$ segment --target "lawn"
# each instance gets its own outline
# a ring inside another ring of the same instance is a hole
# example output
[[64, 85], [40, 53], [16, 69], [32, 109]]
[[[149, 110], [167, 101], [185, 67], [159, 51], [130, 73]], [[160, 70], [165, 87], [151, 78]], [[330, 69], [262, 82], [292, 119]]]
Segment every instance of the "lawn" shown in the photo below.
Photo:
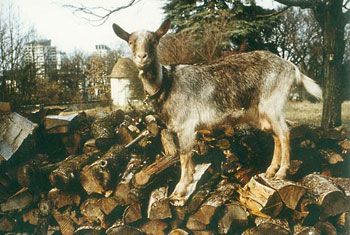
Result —
[[[286, 106], [285, 114], [286, 118], [287, 119], [291, 121], [296, 121], [302, 123], [307, 123], [319, 126], [321, 125], [322, 107], [322, 103], [313, 103], [306, 101], [302, 102], [288, 102]], [[342, 120], [343, 124], [349, 132], [350, 128], [350, 101], [347, 101], [342, 104]]]

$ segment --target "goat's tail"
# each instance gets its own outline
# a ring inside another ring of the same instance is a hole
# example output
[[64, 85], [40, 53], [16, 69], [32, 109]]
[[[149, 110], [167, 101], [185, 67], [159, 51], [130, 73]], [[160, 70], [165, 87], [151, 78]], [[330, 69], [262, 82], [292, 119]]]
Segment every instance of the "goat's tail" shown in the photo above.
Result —
[[299, 85], [301, 82], [307, 91], [309, 93], [315, 97], [319, 100], [322, 100], [322, 90], [320, 86], [312, 79], [300, 72], [300, 71], [295, 65], [296, 73], [296, 81]]

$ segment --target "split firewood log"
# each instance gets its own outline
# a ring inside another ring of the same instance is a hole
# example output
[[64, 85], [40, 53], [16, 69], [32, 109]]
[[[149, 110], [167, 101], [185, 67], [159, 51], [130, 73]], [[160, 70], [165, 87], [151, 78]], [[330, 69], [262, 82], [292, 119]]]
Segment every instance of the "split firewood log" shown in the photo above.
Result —
[[319, 204], [317, 203], [316, 199], [312, 193], [308, 191], [301, 199], [299, 203], [298, 210], [295, 210], [294, 213], [295, 220], [300, 221], [300, 224], [304, 226], [313, 226], [319, 219], [319, 217], [321, 212], [321, 208]]
[[23, 188], [9, 198], [8, 198], [6, 202], [0, 204], [0, 208], [2, 212], [10, 211], [15, 210], [22, 210], [26, 208], [32, 204], [38, 201], [38, 197], [27, 189], [28, 188]]
[[62, 235], [71, 235], [73, 234], [75, 230], [75, 226], [76, 226], [74, 222], [70, 216], [68, 211], [69, 209], [65, 210], [67, 211], [62, 212], [62, 213], [57, 210], [54, 210], [53, 215], [54, 218], [58, 224], [60, 228], [60, 231]]
[[52, 202], [53, 206], [57, 209], [67, 206], [71, 206], [76, 205], [74, 206], [79, 206], [81, 201], [81, 197], [79, 194], [71, 192], [67, 192], [60, 190], [56, 188], [54, 188], [50, 190], [47, 195], [48, 199]]
[[240, 195], [239, 199], [242, 204], [253, 214], [264, 217], [268, 216], [275, 217], [280, 213], [283, 208], [283, 203], [281, 197], [277, 191], [267, 186], [260, 182], [258, 177], [253, 177], [244, 187], [238, 191]]
[[133, 140], [133, 136], [132, 132], [127, 126], [122, 124], [123, 125], [119, 125], [121, 126], [117, 128], [117, 132], [118, 142], [121, 144], [125, 145], [129, 143]]
[[176, 156], [178, 153], [178, 148], [177, 139], [174, 133], [170, 132], [168, 129], [165, 129], [161, 130], [161, 140], [165, 155], [170, 156]]
[[149, 130], [152, 137], [156, 137], [159, 134], [160, 130], [160, 129], [157, 123], [157, 119], [156, 116], [152, 115], [148, 115], [145, 117], [146, 127]]
[[137, 137], [131, 142], [125, 146], [115, 145], [110, 148], [101, 158], [90, 165], [85, 166], [82, 171], [80, 176], [80, 180], [83, 187], [88, 194], [96, 193], [100, 194], [111, 193], [114, 186], [115, 180], [119, 174], [123, 171], [127, 164], [130, 157], [130, 153], [129, 149], [140, 140], [149, 134], [148, 130], [144, 131]]
[[91, 140], [87, 140], [84, 144], [83, 153], [87, 154], [88, 153], [95, 152], [99, 152], [100, 150], [96, 148], [95, 143], [95, 139], [89, 139]]
[[192, 196], [188, 203], [187, 210], [188, 213], [191, 214], [195, 212], [205, 200], [209, 195], [213, 188], [219, 183], [220, 179], [220, 173], [216, 172], [218, 173], [214, 173], [203, 185], [202, 184], [199, 188]]
[[217, 211], [225, 202], [231, 198], [234, 192], [236, 192], [239, 187], [239, 185], [231, 183], [224, 179], [219, 183], [215, 189], [215, 191], [211, 194], [194, 214], [190, 215], [186, 224], [186, 227], [191, 230], [205, 230], [212, 220], [214, 216]]
[[135, 173], [134, 182], [135, 187], [143, 188], [150, 184], [150, 183], [156, 176], [160, 174], [170, 167], [174, 165], [175, 163], [179, 162], [179, 157], [177, 156], [166, 155], [166, 156], [161, 157], [151, 164], [136, 174]]
[[273, 234], [286, 235], [290, 235], [292, 234], [290, 230], [289, 225], [287, 221], [283, 219], [278, 219], [262, 217], [258, 217], [256, 218], [255, 219], [255, 225], [256, 223], [258, 229], [261, 233], [262, 234]]
[[49, 176], [52, 171], [58, 167], [58, 163], [48, 163], [49, 158], [48, 155], [39, 154], [32, 159], [31, 159], [17, 169], [17, 182], [23, 187], [38, 189], [48, 189], [50, 186], [49, 180]]
[[144, 195], [145, 191], [139, 188], [135, 188], [135, 187], [132, 181], [136, 173], [140, 171], [144, 166], [148, 165], [149, 161], [149, 159], [141, 156], [139, 155], [132, 154], [130, 159], [122, 176], [120, 181], [117, 185], [115, 190], [114, 191], [113, 197], [120, 206], [122, 206], [130, 204], [137, 202], [139, 202]]
[[307, 189], [301, 185], [300, 184], [285, 180], [272, 179], [265, 177], [265, 174], [261, 173], [263, 174], [259, 174], [259, 181], [263, 183], [267, 186], [277, 191], [279, 194], [284, 204], [289, 208], [293, 210], [295, 210], [296, 207], [301, 197], [306, 193]]
[[113, 112], [105, 117], [97, 119], [92, 123], [91, 127], [93, 136], [94, 136], [95, 141], [95, 145], [98, 149], [105, 150], [115, 143], [116, 135], [114, 130], [117, 125], [121, 124], [124, 120], [124, 113], [122, 110], [118, 110]]
[[85, 154], [79, 155], [72, 155], [68, 157], [64, 160], [60, 162], [58, 167], [52, 171], [49, 177], [50, 183], [55, 187], [59, 189], [64, 190], [74, 187], [76, 188], [77, 185], [79, 185], [79, 179], [81, 171], [85, 166], [90, 164], [94, 162], [100, 158], [101, 154], [97, 152]]
[[71, 129], [75, 122], [77, 121], [78, 113], [74, 113], [74, 114], [63, 116], [65, 115], [49, 115], [45, 117], [43, 121], [44, 127], [47, 133], [54, 134], [61, 134], [68, 133]]
[[10, 232], [14, 230], [16, 226], [16, 223], [14, 219], [8, 216], [4, 215], [0, 215], [0, 231], [3, 232]]
[[33, 225], [37, 226], [39, 223], [39, 218], [40, 210], [37, 208], [32, 208], [30, 209], [24, 213], [23, 214], [22, 216], [23, 222], [26, 222], [32, 225]]
[[100, 235], [104, 234], [104, 231], [102, 227], [98, 226], [94, 226], [84, 225], [86, 226], [81, 226], [77, 228], [74, 232], [74, 235], [87, 235], [85, 234], [94, 235]]
[[[0, 137], [0, 160], [9, 160], [15, 153], [19, 158], [30, 155], [34, 152], [36, 145], [34, 137], [37, 129], [38, 129], [38, 125], [34, 123], [20, 115], [16, 113], [12, 113], [7, 115], [3, 115], [0, 121], [0, 128], [1, 132]], [[23, 161], [26, 159], [17, 159], [17, 162]], [[16, 162], [15, 160], [11, 160]]]
[[231, 231], [243, 231], [248, 225], [248, 214], [246, 210], [237, 202], [232, 202], [230, 203], [225, 205], [222, 214], [223, 214], [218, 223], [218, 230], [219, 234], [228, 234], [230, 230]]
[[107, 229], [106, 232], [107, 235], [145, 235], [145, 233], [141, 230], [135, 227], [130, 226], [126, 225], [118, 224], [119, 225], [114, 225]]
[[154, 235], [164, 235], [168, 234], [164, 231], [166, 231], [168, 227], [168, 224], [165, 222], [161, 220], [150, 220], [146, 222], [146, 223], [141, 226], [141, 230], [147, 234]]
[[344, 160], [341, 154], [340, 154], [336, 152], [331, 149], [320, 149], [319, 151], [322, 158], [330, 164], [333, 165], [338, 163], [339, 162], [343, 162]]
[[208, 230], [199, 230], [197, 231], [190, 231], [195, 235], [213, 235], [218, 234], [214, 231]]
[[338, 188], [329, 180], [327, 178], [315, 173], [305, 176], [302, 180], [302, 184], [308, 188], [310, 193], [315, 197], [315, 199], [320, 206], [321, 210], [320, 218], [322, 221], [328, 218], [328, 217], [338, 215], [343, 213], [347, 210], [348, 206], [344, 193]]
[[293, 226], [293, 234], [302, 235], [321, 235], [321, 231], [316, 228], [312, 226], [303, 226], [299, 224], [297, 224]]
[[9, 102], [0, 102], [0, 115], [8, 114], [11, 113], [11, 106]]
[[350, 140], [346, 139], [342, 141], [337, 144], [341, 147], [342, 151], [342, 154], [347, 154], [349, 152], [350, 148]]
[[123, 214], [123, 220], [125, 224], [129, 224], [140, 220], [141, 219], [142, 219], [141, 203], [135, 203], [130, 205], [128, 205]]
[[148, 205], [147, 214], [147, 218], [151, 220], [160, 219], [164, 219], [171, 218], [172, 216], [168, 198], [168, 187], [164, 186], [156, 189], [152, 191], [150, 197]]
[[257, 227], [252, 227], [254, 228], [249, 228], [242, 232], [242, 235], [263, 235], [259, 230]]
[[[342, 178], [338, 177], [338, 178], [331, 177], [327, 178], [336, 186], [344, 192], [346, 200], [348, 201], [349, 207], [350, 205], [350, 178]], [[350, 208], [349, 209], [350, 211]]]
[[346, 212], [342, 214], [338, 217], [338, 218], [336, 222], [337, 229], [343, 234], [350, 234], [350, 212]]
[[119, 205], [119, 204], [115, 198], [111, 196], [109, 197], [103, 197], [99, 199], [99, 204], [101, 209], [105, 215], [110, 215]]
[[178, 228], [176, 229], [174, 229], [169, 232], [169, 235], [188, 235], [189, 233], [182, 229]]
[[332, 235], [336, 235], [338, 234], [336, 229], [333, 224], [327, 221], [320, 221], [315, 224], [315, 228], [317, 228], [321, 233], [322, 234]]
[[83, 216], [87, 219], [90, 225], [92, 225], [96, 223], [100, 225], [100, 226], [104, 228], [108, 228], [108, 223], [106, 220], [105, 215], [102, 211], [100, 206], [100, 202], [98, 198], [94, 197], [90, 197], [82, 203], [80, 207], [80, 211]]

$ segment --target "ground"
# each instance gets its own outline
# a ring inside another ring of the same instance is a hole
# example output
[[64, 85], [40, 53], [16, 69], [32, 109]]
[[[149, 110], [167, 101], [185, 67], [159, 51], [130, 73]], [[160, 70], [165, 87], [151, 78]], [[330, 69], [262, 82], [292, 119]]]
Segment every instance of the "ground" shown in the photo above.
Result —
[[[301, 123], [306, 123], [315, 125], [319, 126], [321, 125], [322, 107], [322, 103], [313, 103], [306, 101], [302, 102], [289, 102], [287, 103], [285, 115], [287, 120], [293, 121], [297, 121]], [[347, 130], [350, 131], [350, 101], [347, 101], [342, 104], [342, 121]]]

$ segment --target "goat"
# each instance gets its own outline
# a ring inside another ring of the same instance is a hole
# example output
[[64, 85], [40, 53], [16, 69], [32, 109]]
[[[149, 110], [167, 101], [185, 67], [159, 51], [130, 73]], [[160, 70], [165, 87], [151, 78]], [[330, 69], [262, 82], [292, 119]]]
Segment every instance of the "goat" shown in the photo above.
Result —
[[290, 153], [289, 131], [283, 113], [283, 108], [286, 102], [290, 89], [294, 82], [302, 83], [308, 92], [317, 98], [322, 100], [322, 92], [320, 88], [312, 79], [301, 73], [297, 67], [292, 63], [266, 51], [257, 51], [231, 55], [211, 64], [195, 65], [178, 65], [167, 68], [161, 65], [157, 56], [157, 48], [160, 38], [167, 33], [170, 27], [170, 20], [165, 20], [156, 32], [144, 31], [137, 31], [130, 34], [114, 23], [113, 28], [116, 35], [127, 42], [131, 48], [133, 59], [139, 71], [139, 77], [143, 84], [145, 92], [152, 99], [156, 101], [160, 116], [166, 124], [168, 128], [177, 133], [179, 141], [181, 169], [181, 177], [170, 198], [174, 205], [184, 205], [189, 193], [193, 191], [195, 186], [193, 179], [195, 166], [191, 158], [191, 154], [195, 139], [195, 133], [198, 128], [207, 127], [212, 128], [224, 122], [228, 122], [233, 125], [240, 123], [252, 123], [264, 131], [271, 132], [274, 140], [274, 150], [272, 161], [265, 174], [268, 178], [274, 177], [285, 180], [290, 164]]

